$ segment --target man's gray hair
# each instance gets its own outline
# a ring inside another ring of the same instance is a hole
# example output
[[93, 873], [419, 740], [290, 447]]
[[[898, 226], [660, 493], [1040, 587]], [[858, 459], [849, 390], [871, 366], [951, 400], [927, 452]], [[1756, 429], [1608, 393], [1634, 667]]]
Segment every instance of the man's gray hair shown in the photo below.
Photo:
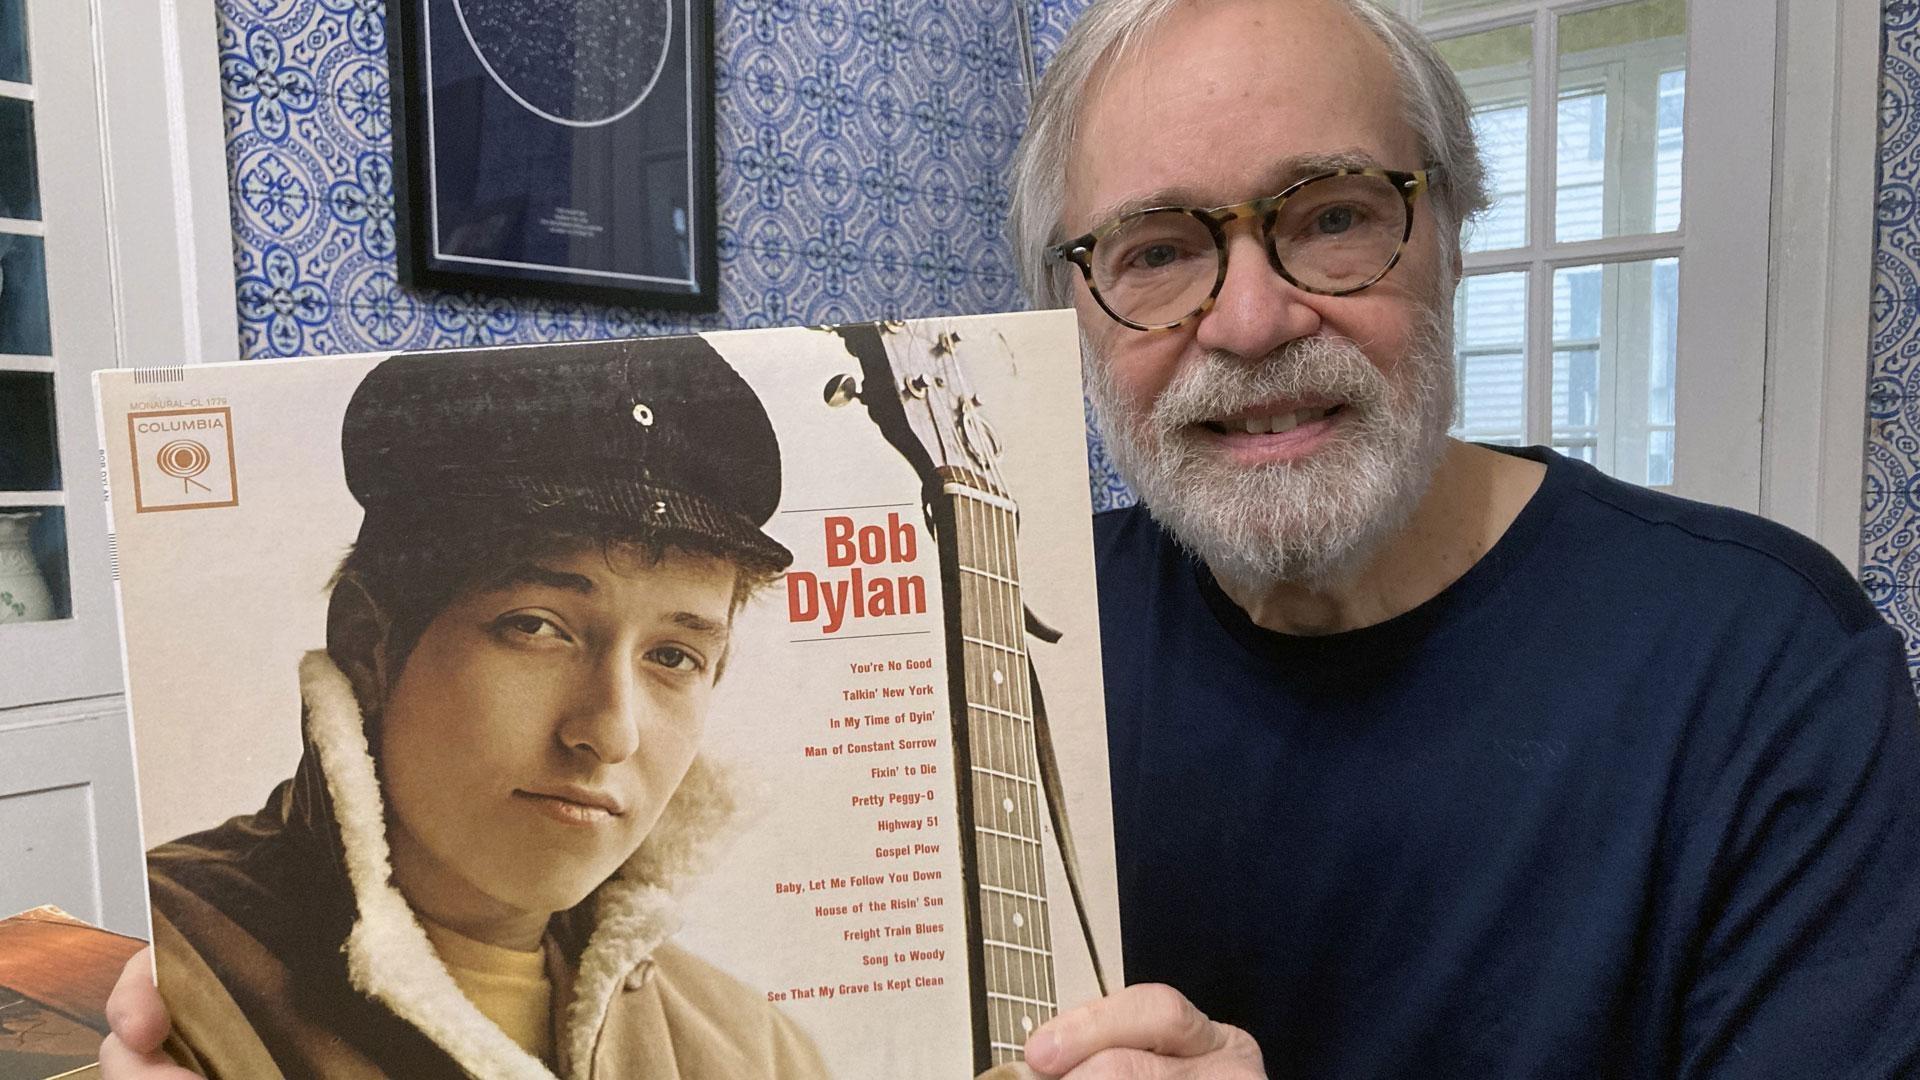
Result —
[[[1065, 199], [1066, 173], [1083, 106], [1098, 68], [1138, 48], [1154, 28], [1187, 0], [1094, 0], [1076, 21], [1050, 63], [1036, 91], [1029, 122], [1014, 158], [1008, 227], [1021, 282], [1035, 307], [1058, 307], [1070, 304], [1070, 266], [1063, 262], [1049, 266], [1042, 249], [1067, 238], [1059, 234]], [[1470, 217], [1490, 206], [1483, 166], [1472, 127], [1470, 105], [1450, 67], [1426, 35], [1397, 13], [1369, 0], [1337, 0], [1381, 41], [1392, 59], [1406, 120], [1418, 138], [1426, 166], [1437, 170], [1430, 197], [1447, 263], [1457, 254], [1461, 227]]]

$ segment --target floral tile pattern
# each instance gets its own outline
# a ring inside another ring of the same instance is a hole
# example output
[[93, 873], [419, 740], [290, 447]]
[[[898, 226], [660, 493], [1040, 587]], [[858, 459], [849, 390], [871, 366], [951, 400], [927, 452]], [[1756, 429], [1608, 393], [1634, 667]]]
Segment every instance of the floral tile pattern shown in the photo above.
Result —
[[722, 280], [719, 312], [703, 315], [408, 289], [396, 279], [392, 143], [392, 81], [387, 68], [385, 0], [218, 0], [220, 58], [243, 356], [254, 357], [609, 337], [727, 327], [1004, 310], [1023, 306], [1006, 254], [1004, 172], [1025, 115], [1017, 24], [1008, 0], [722, 0], [716, 3], [716, 129]]
[[[1920, 88], [1920, 67], [1912, 68], [1913, 88], [1902, 88], [1900, 102], [1883, 109], [1876, 214], [1876, 253], [1874, 291], [1875, 299], [1904, 300], [1920, 298], [1920, 128], [1912, 124], [1916, 109], [1908, 94]], [[1920, 37], [1920, 32], [1909, 32], [1908, 37]], [[1891, 55], [1888, 60], [1890, 66], [1897, 62]]]
[[[1881, 70], [1881, 121], [1884, 130], [1894, 113], [1911, 108], [1920, 98], [1920, 35], [1920, 0], [1883, 0], [1883, 60]], [[1913, 140], [1916, 133], [1901, 131], [1886, 141], [1897, 151]]]
[[[1004, 234], [1007, 168], [1026, 116], [1026, 56], [1047, 56], [1085, 0], [717, 0], [714, 13], [720, 310], [702, 315], [407, 288], [397, 279], [391, 104], [384, 0], [216, 0], [242, 355], [248, 358], [631, 336], [709, 329], [1007, 310], [1023, 307]], [[1096, 508], [1130, 503], [1089, 422], [1090, 481]]]
[[1873, 602], [1907, 640], [1910, 672], [1920, 686], [1920, 0], [1884, 0], [1880, 117], [1879, 186], [1876, 202], [1877, 248], [1875, 256], [1865, 475], [1863, 479], [1861, 577]]

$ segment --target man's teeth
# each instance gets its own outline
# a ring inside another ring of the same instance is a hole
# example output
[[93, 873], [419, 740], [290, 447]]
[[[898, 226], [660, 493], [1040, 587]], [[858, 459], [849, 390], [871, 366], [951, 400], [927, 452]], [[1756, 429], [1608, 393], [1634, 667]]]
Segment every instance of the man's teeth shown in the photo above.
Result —
[[1335, 406], [1303, 409], [1273, 416], [1244, 418], [1235, 425], [1248, 434], [1285, 433], [1302, 424], [1324, 418], [1336, 410]]

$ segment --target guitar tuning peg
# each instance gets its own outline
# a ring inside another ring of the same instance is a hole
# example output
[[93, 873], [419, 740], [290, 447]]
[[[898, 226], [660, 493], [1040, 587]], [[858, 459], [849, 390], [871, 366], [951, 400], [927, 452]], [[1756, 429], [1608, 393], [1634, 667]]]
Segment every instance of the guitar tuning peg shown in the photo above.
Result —
[[827, 405], [837, 408], [844, 406], [855, 400], [863, 400], [863, 389], [860, 377], [852, 374], [841, 374], [830, 379], [823, 392], [823, 397]]
[[904, 386], [905, 396], [917, 399], [926, 398], [929, 388], [929, 380], [923, 375], [915, 375], [905, 381]]

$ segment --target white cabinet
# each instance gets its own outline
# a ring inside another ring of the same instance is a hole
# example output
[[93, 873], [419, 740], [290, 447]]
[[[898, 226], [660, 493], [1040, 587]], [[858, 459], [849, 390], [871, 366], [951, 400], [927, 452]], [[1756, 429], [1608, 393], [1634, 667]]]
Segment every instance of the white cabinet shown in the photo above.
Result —
[[102, 367], [162, 366], [233, 357], [232, 276], [225, 258], [226, 214], [211, 8], [178, 12], [127, 5], [106, 19], [102, 5], [71, 0], [0, 0], [0, 915], [48, 902], [115, 930], [144, 936], [147, 929], [140, 839], [112, 589], [112, 557], [103, 505], [90, 376]]

